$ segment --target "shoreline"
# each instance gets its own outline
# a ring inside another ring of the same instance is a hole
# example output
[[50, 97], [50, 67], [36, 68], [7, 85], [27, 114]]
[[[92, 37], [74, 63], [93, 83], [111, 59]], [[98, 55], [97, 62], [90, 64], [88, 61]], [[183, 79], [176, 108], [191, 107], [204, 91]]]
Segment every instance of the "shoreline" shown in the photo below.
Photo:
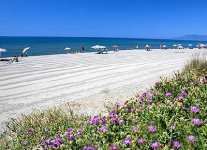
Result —
[[[102, 54], [97, 54], [97, 51], [91, 52], [93, 51], [90, 51], [86, 52], [88, 51], [81, 53], [65, 53], [53, 54], [33, 55], [27, 55], [29, 56], [25, 57], [26, 56], [22, 57], [20, 55], [17, 57], [21, 58], [36, 57], [46, 56], [45, 57], [57, 55], [57, 56], [62, 55], [73, 55], [88, 54], [95, 54], [100, 55]], [[173, 49], [171, 48], [165, 49], [151, 48], [153, 49], [149, 49], [151, 50], [147, 52], [162, 51], [179, 51], [177, 52], [184, 50], [184, 51], [187, 50], [198, 50], [202, 51], [207, 49], [201, 49], [195, 48], [191, 49], [187, 48], [181, 49]], [[119, 49], [119, 52], [123, 52], [138, 51], [146, 51], [146, 50], [142, 48], [140, 49]], [[15, 56], [11, 56], [7, 57], [1, 57], [0, 59], [7, 59], [12, 58]], [[110, 50], [109, 49], [108, 54], [113, 53], [114, 53], [114, 50]]]
[[[124, 50], [116, 53], [112, 52], [102, 55], [96, 55], [89, 53], [83, 53], [75, 55], [65, 54], [52, 55], [32, 56], [22, 58], [23, 62], [22, 64], [7, 64], [0, 61], [0, 72], [1, 76], [0, 83], [0, 122], [7, 121], [9, 117], [14, 117], [18, 116], [22, 113], [27, 114], [31, 113], [33, 109], [37, 109], [44, 110], [48, 108], [69, 102], [74, 105], [74, 111], [77, 113], [89, 113], [87, 114], [102, 113], [105, 111], [104, 107], [105, 103], [113, 103], [117, 101], [123, 101], [130, 98], [140, 91], [150, 87], [152, 85], [157, 81], [158, 81], [160, 76], [168, 76], [172, 75], [174, 71], [180, 70], [191, 56], [194, 52], [202, 52], [206, 50], [191, 49], [177, 50], [157, 50], [150, 51], [140, 50]], [[0, 129], [1, 130], [3, 126], [1, 124]], [[176, 51], [181, 52], [183, 53], [176, 53]]]

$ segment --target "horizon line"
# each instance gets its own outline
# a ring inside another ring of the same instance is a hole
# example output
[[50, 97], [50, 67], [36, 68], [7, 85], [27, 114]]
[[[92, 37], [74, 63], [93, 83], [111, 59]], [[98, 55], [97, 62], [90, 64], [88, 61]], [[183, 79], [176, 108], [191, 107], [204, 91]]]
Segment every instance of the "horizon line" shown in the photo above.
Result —
[[172, 38], [154, 38], [138, 37], [106, 37], [102, 36], [104, 37], [100, 36], [99, 37], [95, 36], [90, 36], [92, 37], [86, 36], [81, 36], [83, 37], [79, 36], [44, 36], [40, 35], [42, 36], [34, 35], [0, 35], [0, 37], [36, 37], [36, 38], [40, 37], [45, 38], [43, 37], [48, 38], [104, 38], [119, 39], [141, 39], [156, 40], [170, 40], [185, 41], [203, 41], [204, 43], [205, 39], [204, 41], [202, 40], [189, 40], [191, 39], [187, 40], [179, 39], [179, 37], [175, 38], [176, 37]]

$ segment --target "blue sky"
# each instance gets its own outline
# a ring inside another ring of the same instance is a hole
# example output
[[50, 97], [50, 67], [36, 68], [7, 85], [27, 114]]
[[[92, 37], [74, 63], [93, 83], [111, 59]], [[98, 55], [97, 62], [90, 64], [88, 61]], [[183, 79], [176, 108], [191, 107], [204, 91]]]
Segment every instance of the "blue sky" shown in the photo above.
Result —
[[180, 36], [187, 34], [196, 34], [207, 35], [207, 0], [0, 0], [1, 11], [0, 18], [0, 36], [61, 36], [84, 37], [129, 37], [152, 38], [168, 38]]

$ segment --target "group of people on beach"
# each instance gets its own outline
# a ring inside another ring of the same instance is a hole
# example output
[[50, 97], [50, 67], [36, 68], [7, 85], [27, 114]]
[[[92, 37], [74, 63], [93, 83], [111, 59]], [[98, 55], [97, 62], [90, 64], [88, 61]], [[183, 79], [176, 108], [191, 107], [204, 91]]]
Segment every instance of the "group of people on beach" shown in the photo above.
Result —
[[12, 58], [4, 58], [0, 59], [0, 61], [5, 61], [11, 63], [15, 62], [19, 62], [19, 57], [27, 57], [27, 54], [25, 53], [23, 53], [19, 56], [15, 56]]
[[85, 49], [84, 47], [81, 47], [80, 50], [76, 51], [72, 51], [71, 53], [73, 54], [84, 53]]
[[6, 58], [0, 59], [0, 61], [6, 61], [11, 63], [14, 62], [19, 62], [19, 58], [16, 56], [12, 57], [14, 58]]

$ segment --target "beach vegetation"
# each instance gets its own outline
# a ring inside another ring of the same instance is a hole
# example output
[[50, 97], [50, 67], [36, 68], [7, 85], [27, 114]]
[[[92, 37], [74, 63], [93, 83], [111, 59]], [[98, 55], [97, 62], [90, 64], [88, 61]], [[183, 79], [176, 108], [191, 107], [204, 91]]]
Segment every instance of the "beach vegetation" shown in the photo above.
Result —
[[117, 102], [114, 106], [108, 108], [108, 113], [94, 116], [79, 115], [75, 114], [68, 107], [68, 110], [63, 110], [57, 107], [46, 111], [36, 112], [30, 115], [24, 115], [19, 119], [12, 119], [12, 121], [6, 123], [7, 129], [0, 135], [0, 149], [56, 149], [95, 150], [111, 150], [140, 149], [144, 150], [153, 149], [179, 149], [183, 150], [190, 149], [197, 149], [202, 150], [207, 149], [207, 116], [207, 80], [206, 75], [200, 74], [201, 64], [196, 62], [196, 65], [200, 64], [199, 67], [192, 67], [198, 69], [199, 73], [191, 72], [176, 73], [172, 78], [163, 78], [150, 89], [140, 93], [136, 97], [121, 103]]
[[183, 72], [190, 72], [197, 76], [203, 76], [207, 75], [207, 53], [203, 53], [205, 52], [201, 53], [198, 53], [194, 54], [190, 60], [188, 61], [183, 70]]

